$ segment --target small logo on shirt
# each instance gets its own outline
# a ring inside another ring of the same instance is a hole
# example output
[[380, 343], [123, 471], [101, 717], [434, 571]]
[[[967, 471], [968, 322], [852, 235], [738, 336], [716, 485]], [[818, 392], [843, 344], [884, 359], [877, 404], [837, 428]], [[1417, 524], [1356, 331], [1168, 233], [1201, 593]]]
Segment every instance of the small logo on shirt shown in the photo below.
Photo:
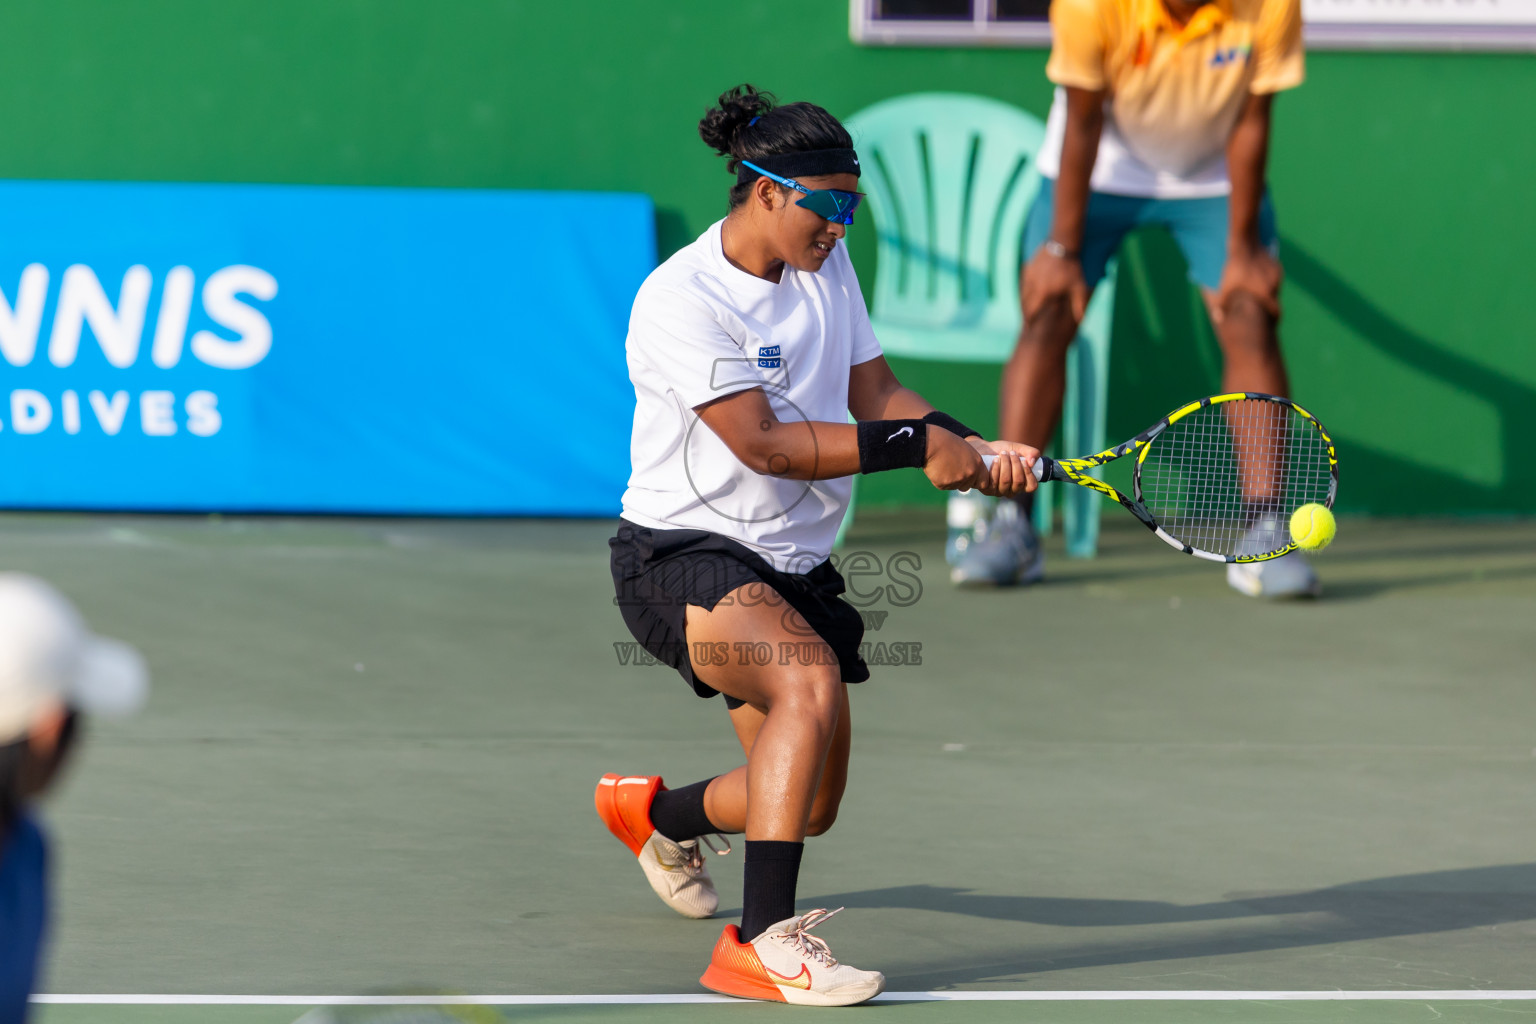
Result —
[[1252, 48], [1249, 43], [1241, 46], [1219, 49], [1213, 55], [1209, 63], [1210, 67], [1222, 67], [1246, 62], [1250, 58]]
[[906, 426], [901, 428], [890, 436], [887, 440], [889, 442], [899, 437], [904, 435], [909, 437], [913, 435], [913, 428], [909, 426]]
[[760, 346], [758, 350], [758, 367], [776, 369], [781, 367], [780, 346], [775, 345], [771, 346]]

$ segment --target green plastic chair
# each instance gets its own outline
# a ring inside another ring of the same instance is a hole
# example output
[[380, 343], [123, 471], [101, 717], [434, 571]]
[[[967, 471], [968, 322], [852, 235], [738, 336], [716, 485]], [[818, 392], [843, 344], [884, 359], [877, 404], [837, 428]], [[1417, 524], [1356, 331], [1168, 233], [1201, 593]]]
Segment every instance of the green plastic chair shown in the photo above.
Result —
[[[861, 185], [875, 223], [878, 257], [871, 320], [887, 354], [919, 359], [1002, 364], [1011, 356], [1021, 325], [1019, 302], [1019, 246], [1025, 219], [1040, 185], [1034, 158], [1044, 137], [1044, 125], [1033, 115], [996, 99], [960, 93], [917, 93], [879, 102], [847, 119], [862, 161]], [[1112, 266], [1093, 297], [1068, 360], [1068, 387], [1060, 436], [1062, 449], [1074, 455], [1103, 449], [1107, 361], [1116, 267]], [[1044, 488], [1035, 506], [1037, 527], [1044, 533], [1051, 529], [1053, 492], [1066, 492], [1064, 521], [1069, 555], [1091, 557], [1096, 551], [1099, 506], [1096, 495], [1084, 488]], [[836, 540], [841, 545], [855, 512], [852, 501]]]

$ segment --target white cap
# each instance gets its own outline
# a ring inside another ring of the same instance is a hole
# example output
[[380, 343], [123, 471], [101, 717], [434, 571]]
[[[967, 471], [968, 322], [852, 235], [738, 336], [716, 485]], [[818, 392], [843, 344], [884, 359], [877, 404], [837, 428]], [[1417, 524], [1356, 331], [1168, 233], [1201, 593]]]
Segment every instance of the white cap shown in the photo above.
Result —
[[71, 603], [48, 583], [22, 573], [0, 573], [0, 743], [11, 743], [25, 735], [50, 703], [57, 701], [90, 714], [119, 715], [137, 711], [147, 695], [148, 675], [143, 659], [135, 649], [121, 642], [93, 635]]

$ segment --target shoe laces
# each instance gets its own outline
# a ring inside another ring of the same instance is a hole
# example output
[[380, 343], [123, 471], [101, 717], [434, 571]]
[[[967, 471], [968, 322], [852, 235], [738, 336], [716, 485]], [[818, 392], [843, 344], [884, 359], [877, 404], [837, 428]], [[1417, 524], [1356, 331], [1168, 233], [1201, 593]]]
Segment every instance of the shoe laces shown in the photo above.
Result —
[[810, 911], [797, 919], [782, 935], [783, 940], [799, 953], [809, 958], [823, 963], [830, 968], [838, 965], [838, 961], [831, 953], [826, 941], [817, 936], [809, 934], [810, 929], [817, 927], [845, 908], [840, 907], [834, 910], [821, 908]]
[[723, 845], [723, 849], [717, 847], [709, 840], [708, 836], [700, 836], [690, 844], [678, 844], [686, 851], [687, 855], [684, 866], [690, 875], [696, 875], [702, 871], [704, 866], [703, 849], [705, 847], [718, 856], [728, 855], [732, 850], [730, 842], [722, 835], [716, 832], [715, 836]]

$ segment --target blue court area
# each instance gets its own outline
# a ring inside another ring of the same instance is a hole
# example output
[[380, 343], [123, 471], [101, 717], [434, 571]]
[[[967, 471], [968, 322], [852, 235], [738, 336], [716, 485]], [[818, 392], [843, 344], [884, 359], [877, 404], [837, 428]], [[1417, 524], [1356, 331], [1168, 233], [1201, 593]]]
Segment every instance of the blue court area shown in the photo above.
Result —
[[[39, 1007], [42, 1024], [285, 1024], [292, 1021], [753, 1021], [845, 1012], [865, 1021], [1207, 1022], [1500, 1021], [1536, 1013], [1528, 951], [1536, 938], [1535, 697], [1529, 636], [1536, 609], [1536, 522], [1343, 522], [1339, 540], [1319, 562], [1328, 595], [1318, 602], [1268, 606], [1230, 593], [1218, 568], [1178, 556], [1132, 523], [1107, 520], [1100, 559], [1070, 562], [1055, 549], [1045, 585], [1011, 592], [956, 592], [945, 582], [938, 517], [866, 512], [849, 544], [882, 567], [859, 581], [871, 641], [920, 645], [920, 663], [881, 667], [855, 692], [852, 781], [838, 826], [807, 846], [800, 905], [849, 908], [821, 930], [838, 956], [885, 972], [897, 998], [847, 1012], [690, 1002], [314, 1008], [309, 996], [703, 996], [696, 982], [720, 925], [672, 916], [591, 811], [592, 784], [604, 771], [659, 773], [679, 784], [733, 767], [740, 757], [720, 703], [696, 700], [668, 670], [627, 663], [605, 557], [611, 523], [20, 515], [0, 517], [3, 562], [53, 579], [101, 632], [140, 645], [156, 674], [151, 704], [138, 719], [92, 726], [67, 785], [47, 810], [58, 854], [59, 922], [43, 990], [70, 1002]], [[712, 861], [729, 921], [739, 908], [740, 864], [729, 855]], [[1296, 1001], [1328, 989], [1394, 997]], [[891, 574], [894, 555], [915, 566], [916, 588]], [[143, 996], [179, 997], [185, 1005], [126, 1005]]]

